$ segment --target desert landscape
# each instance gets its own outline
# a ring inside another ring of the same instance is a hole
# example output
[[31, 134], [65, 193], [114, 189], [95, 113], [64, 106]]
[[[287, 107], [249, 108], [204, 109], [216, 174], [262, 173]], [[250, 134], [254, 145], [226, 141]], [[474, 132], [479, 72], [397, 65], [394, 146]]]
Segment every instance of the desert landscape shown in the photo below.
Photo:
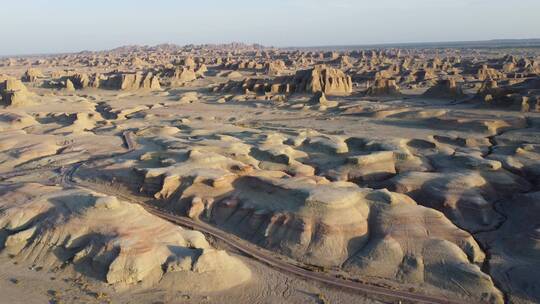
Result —
[[0, 50], [0, 304], [402, 304], [417, 303], [540, 304], [540, 2], [536, 0], [372, 1], [340, 0], [214, 1], [142, 1], [138, 0], [50, 1], [31, 0], [3, 2], [0, 23], [5, 29]]
[[1, 59], [0, 162], [0, 237], [2, 270], [0, 288], [10, 303], [240, 303], [538, 303], [540, 299], [540, 186], [540, 52], [534, 48], [484, 48], [333, 50], [283, 49], [234, 43], [225, 45], [126, 47], [105, 51], [31, 57], [12, 57]]

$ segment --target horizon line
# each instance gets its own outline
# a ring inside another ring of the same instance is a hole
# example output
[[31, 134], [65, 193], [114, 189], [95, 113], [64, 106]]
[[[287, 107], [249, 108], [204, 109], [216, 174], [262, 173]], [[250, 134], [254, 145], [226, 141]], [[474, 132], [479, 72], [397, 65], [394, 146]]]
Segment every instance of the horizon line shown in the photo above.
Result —
[[[0, 58], [19, 57], [25, 57], [48, 56], [74, 54], [85, 52], [91, 52], [95, 53], [111, 51], [118, 48], [127, 47], [155, 47], [161, 45], [173, 45], [179, 47], [183, 47], [192, 45], [196, 46], [213, 45], [217, 46], [231, 44], [258, 45], [267, 48], [271, 48], [288, 50], [299, 49], [314, 49], [323, 48], [327, 49], [336, 48], [380, 48], [413, 47], [428, 46], [432, 48], [440, 47], [449, 48], [456, 47], [462, 44], [508, 42], [524, 42], [529, 41], [534, 43], [530, 45], [516, 45], [519, 47], [540, 47], [540, 38], [493, 38], [495, 39], [477, 40], [462, 40], [440, 41], [423, 41], [401, 42], [368, 43], [350, 44], [309, 45], [303, 46], [279, 46], [265, 45], [261, 43], [253, 42], [244, 42], [234, 41], [223, 43], [202, 43], [196, 44], [194, 43], [180, 44], [169, 42], [158, 43], [153, 45], [145, 44], [126, 44], [106, 49], [91, 50], [85, 49], [77, 51], [51, 52], [24, 54], [12, 54], [0, 55]], [[486, 45], [475, 47], [488, 47]], [[473, 46], [467, 46], [472, 48]]]

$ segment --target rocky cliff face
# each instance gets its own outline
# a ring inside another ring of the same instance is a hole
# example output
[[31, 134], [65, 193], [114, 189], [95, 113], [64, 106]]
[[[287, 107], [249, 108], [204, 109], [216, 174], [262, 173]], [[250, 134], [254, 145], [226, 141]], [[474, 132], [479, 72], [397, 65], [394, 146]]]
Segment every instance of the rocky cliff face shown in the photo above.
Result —
[[343, 71], [325, 66], [326, 65], [318, 65], [311, 69], [302, 71], [298, 71], [294, 77], [294, 83], [297, 92], [306, 92], [311, 93], [322, 92], [328, 95], [333, 95], [348, 94], [352, 92], [352, 82], [351, 77], [346, 75]]
[[233, 81], [216, 87], [214, 91], [233, 92], [275, 93], [289, 94], [298, 93], [306, 93], [310, 94], [323, 92], [327, 95], [349, 95], [352, 91], [352, 81], [350, 76], [346, 75], [343, 71], [322, 65], [318, 65], [310, 69], [298, 71], [294, 76], [287, 76], [277, 77], [273, 79], [261, 78], [247, 78], [241, 81]]

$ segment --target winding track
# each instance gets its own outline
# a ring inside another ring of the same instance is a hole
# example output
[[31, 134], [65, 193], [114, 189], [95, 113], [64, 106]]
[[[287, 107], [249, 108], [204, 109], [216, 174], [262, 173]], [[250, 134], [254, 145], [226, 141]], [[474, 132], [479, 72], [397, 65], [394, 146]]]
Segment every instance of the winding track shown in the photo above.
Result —
[[[81, 165], [92, 160], [85, 160], [71, 165], [62, 170], [60, 183], [65, 187], [71, 188], [77, 187], [118, 197], [126, 201], [140, 205], [148, 212], [158, 217], [173, 223], [193, 230], [197, 230], [213, 237], [225, 243], [246, 255], [258, 261], [268, 265], [280, 271], [300, 277], [308, 281], [314, 281], [334, 287], [343, 289], [368, 295], [373, 295], [403, 301], [415, 303], [429, 303], [452, 304], [464, 303], [455, 300], [400, 290], [395, 290], [383, 287], [360, 282], [347, 280], [322, 273], [310, 271], [293, 264], [288, 263], [272, 255], [267, 253], [251, 244], [203, 222], [195, 221], [188, 218], [175, 215], [165, 211], [161, 210], [156, 207], [117, 192], [113, 193], [106, 193], [107, 191], [100, 189], [89, 183], [76, 182], [73, 177]], [[135, 149], [136, 145], [132, 137], [132, 132], [126, 131], [122, 135], [129, 153]]]

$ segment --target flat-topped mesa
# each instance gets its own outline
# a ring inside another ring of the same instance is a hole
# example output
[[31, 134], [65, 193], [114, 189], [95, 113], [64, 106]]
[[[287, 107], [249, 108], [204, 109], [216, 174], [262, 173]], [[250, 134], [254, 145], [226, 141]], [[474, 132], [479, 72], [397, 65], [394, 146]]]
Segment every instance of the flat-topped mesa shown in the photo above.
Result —
[[351, 77], [346, 75], [343, 71], [327, 67], [323, 65], [318, 65], [313, 68], [299, 71], [293, 76], [287, 76], [277, 77], [273, 79], [269, 78], [247, 78], [241, 81], [233, 81], [226, 83], [214, 88], [214, 91], [236, 92], [249, 93], [249, 92], [278, 94], [307, 93], [312, 94], [320, 92], [330, 95], [349, 95], [352, 91], [352, 82]]
[[461, 87], [456, 82], [452, 77], [448, 79], [442, 79], [438, 81], [436, 85], [428, 89], [423, 95], [425, 97], [432, 98], [455, 99], [463, 98], [465, 95]]
[[396, 82], [396, 80], [392, 78], [388, 79], [383, 78], [379, 78], [375, 80], [372, 86], [369, 87], [366, 93], [369, 96], [397, 96], [401, 95], [400, 89]]
[[302, 92], [311, 93], [322, 92], [328, 95], [346, 95], [352, 93], [352, 79], [341, 70], [328, 67], [324, 65], [317, 65], [311, 69], [298, 71], [293, 79], [296, 88], [296, 92]]
[[146, 74], [138, 73], [123, 73], [115, 74], [109, 77], [105, 82], [105, 86], [112, 89], [123, 90], [135, 90], [139, 89], [152, 90], [157, 90], [161, 89], [158, 76], [153, 75], [150, 71]]

